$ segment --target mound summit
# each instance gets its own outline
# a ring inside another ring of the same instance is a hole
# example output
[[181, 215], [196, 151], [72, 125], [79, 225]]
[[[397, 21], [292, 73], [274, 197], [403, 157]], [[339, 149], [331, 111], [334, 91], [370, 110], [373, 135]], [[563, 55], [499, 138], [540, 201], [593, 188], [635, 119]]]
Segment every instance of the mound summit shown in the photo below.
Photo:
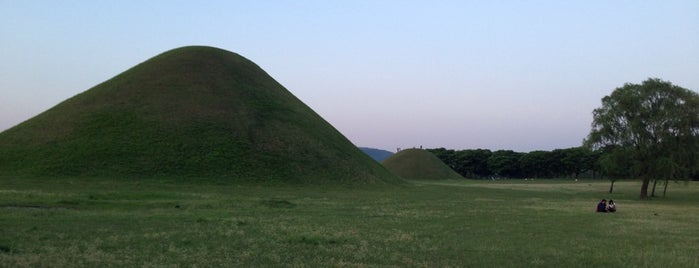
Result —
[[252, 62], [237, 54], [213, 47], [192, 46], [171, 50], [154, 57], [0, 134], [0, 175], [42, 176], [127, 177], [199, 177], [230, 178], [238, 180], [299, 182], [386, 183], [400, 180], [362, 152], [327, 122]]
[[387, 169], [405, 179], [424, 179], [428, 180], [443, 179], [462, 179], [464, 178], [448, 166], [432, 153], [426, 150], [418, 149], [407, 149], [399, 151], [383, 161], [382, 163]]

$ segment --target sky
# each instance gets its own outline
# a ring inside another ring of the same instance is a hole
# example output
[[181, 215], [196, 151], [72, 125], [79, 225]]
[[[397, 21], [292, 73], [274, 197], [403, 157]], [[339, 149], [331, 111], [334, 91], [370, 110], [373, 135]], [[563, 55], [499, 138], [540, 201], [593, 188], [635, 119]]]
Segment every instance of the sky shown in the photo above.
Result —
[[579, 147], [590, 130], [593, 110], [601, 105], [601, 99], [626, 83], [639, 83], [648, 78], [659, 78], [697, 92], [699, 84], [699, 1], [384, 1], [380, 0], [326, 1], [158, 1], [62, 1], [0, 0], [0, 132], [10, 128], [162, 52], [186, 45], [208, 45], [235, 52], [253, 61], [358, 146], [371, 147], [394, 151], [398, 148], [422, 147], [427, 148], [511, 150], [523, 152]]

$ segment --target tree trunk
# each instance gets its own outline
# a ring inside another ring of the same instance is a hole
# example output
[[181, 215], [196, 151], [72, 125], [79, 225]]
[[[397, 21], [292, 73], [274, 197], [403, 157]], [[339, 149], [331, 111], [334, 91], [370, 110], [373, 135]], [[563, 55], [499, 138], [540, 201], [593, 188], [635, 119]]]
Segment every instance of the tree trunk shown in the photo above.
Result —
[[655, 194], [656, 187], [657, 183], [657, 179], [654, 179], [653, 182], [652, 190], [651, 191], [651, 195], [649, 196], [653, 197], [656, 197]]
[[640, 198], [646, 200], [644, 199], [648, 199], [648, 193], [649, 179], [645, 178], [643, 178], [642, 186], [641, 189]]
[[613, 191], [614, 184], [615, 180], [611, 180], [611, 184], [609, 190], [610, 195]]
[[669, 182], [668, 180], [670, 180], [666, 178], [663, 192], [663, 197], [667, 196], [666, 195], [666, 192]]

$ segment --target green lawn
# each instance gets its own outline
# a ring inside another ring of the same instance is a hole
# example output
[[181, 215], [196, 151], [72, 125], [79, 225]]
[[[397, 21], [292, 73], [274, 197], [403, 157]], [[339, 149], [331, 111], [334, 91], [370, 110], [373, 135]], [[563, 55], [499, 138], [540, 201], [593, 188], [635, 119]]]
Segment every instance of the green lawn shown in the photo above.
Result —
[[[639, 182], [618, 182], [614, 195], [606, 193], [609, 185], [606, 181], [433, 181], [416, 181], [400, 186], [344, 186], [234, 185], [214, 181], [192, 182], [160, 180], [64, 179], [21, 179], [2, 177], [0, 181], [0, 266], [15, 267], [202, 266], [257, 267], [284, 266], [307, 267], [537, 267], [699, 267], [699, 183], [672, 183], [666, 197], [642, 202], [638, 198]], [[619, 211], [613, 214], [593, 213], [595, 206], [600, 198], [616, 199]]]

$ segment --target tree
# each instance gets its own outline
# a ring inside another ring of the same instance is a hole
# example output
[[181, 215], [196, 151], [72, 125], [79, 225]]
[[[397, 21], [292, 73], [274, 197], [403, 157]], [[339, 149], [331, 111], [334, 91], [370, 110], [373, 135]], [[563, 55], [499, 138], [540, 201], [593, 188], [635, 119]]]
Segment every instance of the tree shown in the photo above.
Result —
[[586, 159], [586, 162], [589, 166], [592, 173], [592, 177], [593, 179], [597, 179], [597, 178], [600, 173], [601, 168], [599, 162], [600, 157], [602, 156], [602, 152], [600, 150], [596, 150], [594, 151], [590, 151]]
[[521, 169], [527, 177], [537, 178], [550, 177], [551, 165], [551, 152], [537, 150], [539, 151], [533, 151], [526, 154], [523, 154], [520, 160]]
[[563, 152], [563, 156], [560, 160], [564, 170], [565, 175], [572, 175], [575, 179], [579, 178], [580, 174], [589, 170], [592, 170], [595, 159], [592, 151], [587, 148], [583, 147], [575, 147], [571, 148], [565, 149], [560, 150]]
[[457, 168], [457, 160], [455, 156], [455, 151], [451, 149], [439, 148], [435, 149], [426, 149], [432, 153], [448, 166], [454, 170], [458, 169]]
[[698, 164], [699, 144], [699, 95], [694, 92], [659, 79], [648, 79], [640, 84], [627, 83], [623, 87], [617, 88], [609, 96], [605, 96], [602, 100], [602, 106], [593, 111], [593, 121], [591, 131], [584, 143], [589, 148], [596, 149], [608, 146], [617, 146], [623, 148], [637, 169], [634, 175], [642, 180], [640, 196], [643, 200], [648, 198], [648, 187], [651, 180], [669, 176], [664, 173], [670, 170], [679, 170], [678, 174], [692, 174], [696, 172]]
[[568, 154], [566, 149], [556, 149], [549, 152], [548, 155], [548, 173], [551, 178], [562, 178], [567, 177], [572, 173], [569, 173], [570, 169], [568, 165], [564, 160]]
[[633, 154], [628, 152], [626, 148], [611, 145], [602, 149], [603, 153], [599, 160], [599, 163], [603, 173], [611, 182], [609, 190], [609, 194], [613, 192], [614, 183], [620, 179], [634, 177], [638, 168], [635, 164], [632, 158]]
[[493, 152], [487, 161], [488, 169], [492, 172], [495, 177], [504, 178], [518, 178], [522, 176], [520, 166], [519, 160], [523, 154], [509, 150], [499, 150], [494, 152]]
[[457, 151], [457, 156], [459, 168], [458, 172], [463, 176], [469, 178], [482, 178], [489, 177], [491, 174], [487, 164], [488, 159], [491, 155], [491, 151], [486, 149], [477, 149], [473, 150], [465, 150]]
[[455, 171], [466, 178], [484, 178], [489, 177], [492, 175], [487, 162], [491, 154], [491, 151], [486, 149], [464, 150], [458, 150], [458, 151], [442, 148], [435, 149], [427, 149]]

